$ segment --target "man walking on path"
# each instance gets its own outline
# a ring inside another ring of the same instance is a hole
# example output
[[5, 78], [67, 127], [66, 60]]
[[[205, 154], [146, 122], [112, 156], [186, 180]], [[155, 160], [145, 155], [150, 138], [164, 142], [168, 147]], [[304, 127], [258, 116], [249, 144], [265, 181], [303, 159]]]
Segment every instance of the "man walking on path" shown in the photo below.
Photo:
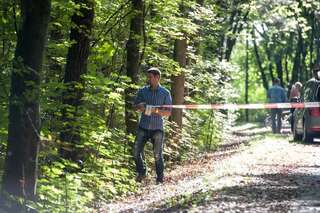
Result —
[[172, 105], [172, 99], [169, 91], [160, 85], [160, 81], [161, 73], [158, 68], [149, 68], [147, 72], [148, 85], [140, 89], [137, 94], [135, 101], [135, 106], [138, 111], [141, 112], [141, 115], [135, 141], [134, 151], [134, 155], [136, 166], [137, 175], [136, 179], [139, 183], [146, 175], [146, 166], [144, 161], [143, 152], [146, 142], [150, 139], [153, 146], [153, 150], [154, 154], [157, 177], [156, 182], [158, 184], [163, 182], [164, 175], [163, 174], [164, 169], [163, 154], [163, 143], [164, 139], [163, 122], [163, 116], [171, 116], [171, 110], [169, 109], [152, 108], [151, 111], [145, 108], [148, 105]]
[[[279, 78], [275, 78], [273, 82], [273, 86], [269, 89], [267, 93], [267, 97], [269, 101], [269, 103], [282, 103], [286, 102], [286, 93], [285, 89], [280, 86], [280, 80]], [[280, 133], [282, 124], [281, 121], [282, 113], [282, 109], [271, 109], [271, 114], [272, 128], [272, 132], [275, 133]]]

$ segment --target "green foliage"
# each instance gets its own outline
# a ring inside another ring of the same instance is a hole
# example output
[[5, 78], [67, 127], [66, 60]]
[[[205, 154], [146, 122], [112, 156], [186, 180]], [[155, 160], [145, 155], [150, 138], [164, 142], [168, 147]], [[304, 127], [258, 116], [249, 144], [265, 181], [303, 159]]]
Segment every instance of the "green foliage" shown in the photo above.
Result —
[[[255, 57], [252, 40], [254, 39], [250, 34], [254, 30], [256, 37], [255, 39], [258, 44], [258, 51], [262, 62], [262, 66], [269, 84], [271, 86], [271, 71], [274, 78], [278, 77], [282, 79], [282, 83], [285, 88], [298, 80], [303, 83], [311, 77], [310, 67], [315, 63], [316, 52], [312, 50], [315, 44], [314, 37], [317, 30], [315, 27], [319, 22], [315, 15], [320, 5], [318, 1], [284, 1], [265, 0], [261, 1], [252, 1], [250, 5], [250, 11], [249, 20], [247, 24], [247, 31], [239, 35], [239, 41], [233, 53], [232, 61], [240, 66], [242, 71], [238, 75], [239, 81], [234, 84], [240, 93], [240, 97], [238, 102], [243, 103], [244, 101], [245, 78], [244, 74], [246, 57], [245, 54], [246, 47], [244, 46], [247, 38], [249, 42], [248, 52], [249, 60], [249, 103], [262, 103], [266, 102], [266, 91], [263, 90], [261, 78]], [[261, 110], [250, 110], [250, 119], [255, 120], [262, 120], [267, 111]], [[241, 118], [244, 118], [244, 111], [241, 111]], [[299, 43], [300, 36], [303, 40]], [[278, 65], [276, 60], [279, 60]]]
[[[226, 62], [215, 61], [213, 62], [205, 61], [203, 62], [199, 61], [191, 70], [191, 72], [187, 74], [188, 84], [190, 87], [187, 99], [189, 103], [205, 104], [210, 103], [230, 103], [234, 102], [237, 96], [237, 92], [231, 84], [234, 79], [234, 75], [237, 71], [237, 68]], [[187, 111], [185, 115], [187, 122], [190, 126], [189, 133], [195, 142], [198, 149], [214, 149], [217, 144], [220, 140], [224, 130], [228, 130], [234, 119], [235, 118], [228, 117], [228, 111], [196, 110], [198, 111]], [[197, 126], [199, 128], [191, 128]], [[194, 130], [190, 132], [190, 128]]]
[[0, 1], [2, 6], [0, 13], [1, 38], [0, 47], [1, 51], [0, 52], [0, 154], [0, 170], [2, 173], [3, 167], [3, 163], [5, 156], [6, 145], [7, 137], [8, 113], [8, 101], [10, 90], [10, 74], [12, 69], [12, 65], [11, 61], [14, 57], [14, 47], [16, 44], [16, 35], [14, 26], [15, 18], [18, 26], [20, 19], [20, 14], [17, 12], [16, 17], [12, 16], [13, 12], [18, 8], [16, 4], [11, 4], [7, 1]]
[[[40, 98], [41, 126], [41, 138], [39, 158], [39, 176], [37, 188], [38, 198], [37, 202], [30, 202], [31, 206], [42, 212], [89, 212], [97, 209], [101, 202], [109, 201], [120, 195], [131, 193], [137, 189], [134, 179], [135, 173], [131, 150], [134, 137], [125, 133], [124, 94], [127, 88], [138, 88], [144, 84], [144, 76], [140, 74], [140, 85], [132, 85], [129, 78], [124, 76], [126, 55], [125, 48], [129, 32], [129, 25], [133, 12], [129, 1], [121, 0], [113, 1], [95, 0], [95, 14], [94, 27], [91, 37], [91, 47], [87, 74], [81, 77], [85, 84], [63, 84], [64, 74], [68, 48], [74, 41], [69, 40], [69, 32], [73, 25], [71, 17], [79, 6], [72, 1], [53, 0], [44, 67], [41, 76]], [[173, 1], [147, 0], [145, 4], [144, 36], [141, 47], [144, 54], [141, 63], [141, 70], [150, 66], [159, 66], [162, 72], [162, 84], [169, 89], [171, 75], [185, 72], [187, 81], [186, 86], [189, 91], [186, 103], [230, 102], [234, 100], [234, 92], [230, 84], [236, 69], [228, 63], [214, 60], [218, 57], [211, 50], [221, 45], [217, 41], [220, 35], [225, 33], [225, 27], [215, 13], [218, 9], [212, 3], [197, 7], [194, 1]], [[165, 153], [166, 165], [169, 167], [196, 155], [200, 151], [214, 149], [228, 123], [224, 121], [228, 116], [228, 112], [202, 111], [185, 111], [182, 141], [175, 140], [176, 128], [172, 125], [166, 125], [166, 142]], [[0, 59], [1, 70], [0, 75], [1, 88], [0, 93], [0, 139], [2, 158], [4, 158], [7, 137], [9, 82], [16, 39], [13, 17], [9, 16], [14, 11], [11, 5], [8, 11], [1, 9], [3, 32], [0, 36], [4, 42], [0, 43], [4, 53]], [[65, 142], [59, 140], [61, 132], [66, 124], [61, 120], [63, 108], [70, 115], [76, 115], [70, 124], [80, 133], [81, 141], [76, 147], [82, 158], [82, 162], [73, 162], [60, 158], [59, 151]], [[188, 39], [188, 56], [190, 63], [188, 67], [182, 68], [172, 59], [174, 39]], [[62, 104], [63, 91], [71, 88], [71, 85], [84, 90], [81, 107], [73, 108]], [[152, 148], [148, 146], [146, 152], [146, 158], [153, 174], [153, 159]], [[195, 43], [201, 42], [200, 46], [205, 54], [196, 53]], [[20, 20], [19, 7], [16, 12], [18, 24]], [[4, 159], [1, 159], [0, 166], [2, 172]], [[200, 31], [204, 32], [201, 40], [199, 36]], [[202, 62], [203, 54], [207, 60]], [[33, 98], [30, 93], [27, 98]], [[183, 7], [185, 12], [180, 13]]]
[[[248, 49], [249, 59], [249, 82], [248, 89], [249, 87], [248, 100], [249, 103], [266, 103], [267, 101], [266, 92], [264, 88], [263, 89], [263, 84], [260, 76], [255, 65], [254, 54]], [[240, 104], [245, 104], [245, 62], [246, 58], [245, 51], [245, 45], [239, 42], [235, 49], [232, 59], [233, 63], [240, 65], [240, 72], [235, 73], [234, 78], [238, 80], [231, 82], [236, 91], [238, 91], [238, 96], [235, 101]], [[249, 110], [249, 120], [255, 122], [259, 121], [263, 121], [268, 111], [259, 109], [260, 110]], [[241, 110], [240, 112], [239, 121], [243, 121], [245, 117], [245, 110]]]
[[[320, 9], [319, 1], [277, 1], [273, 0], [253, 1], [207, 1], [202, 5], [197, 5], [193, 0], [181, 1], [145, 0], [143, 35], [140, 48], [142, 54], [138, 85], [133, 85], [126, 75], [126, 42], [128, 38], [130, 20], [133, 14], [131, 1], [123, 0], [108, 1], [102, 0], [95, 0], [95, 12], [94, 29], [90, 36], [91, 46], [87, 74], [82, 76], [83, 84], [63, 84], [64, 74], [68, 48], [74, 41], [69, 40], [69, 32], [73, 25], [71, 17], [79, 6], [72, 1], [54, 0], [52, 4], [52, 10], [44, 65], [41, 80], [41, 139], [39, 161], [38, 202], [29, 204], [42, 212], [89, 212], [99, 208], [100, 203], [112, 200], [118, 196], [136, 191], [137, 187], [134, 181], [135, 172], [132, 156], [133, 135], [126, 135], [124, 99], [126, 89], [131, 88], [137, 89], [145, 83], [143, 72], [147, 67], [158, 66], [163, 73], [161, 83], [170, 90], [171, 76], [184, 73], [186, 78], [185, 88], [186, 92], [185, 102], [189, 104], [228, 103], [244, 103], [245, 36], [249, 38], [249, 103], [266, 102], [266, 96], [256, 64], [251, 35], [237, 33], [240, 27], [248, 28], [247, 34], [256, 29], [258, 49], [261, 56], [263, 69], [267, 72], [270, 62], [267, 50], [271, 50], [271, 67], [276, 77], [276, 66], [273, 61], [275, 55], [282, 55], [283, 70], [289, 70], [283, 84], [290, 83], [300, 31], [306, 47], [312, 44], [312, 22]], [[238, 114], [243, 118], [243, 111], [184, 110], [182, 141], [175, 138], [178, 129], [168, 121], [165, 131], [166, 139], [164, 156], [167, 168], [194, 156], [199, 152], [213, 150], [232, 125]], [[2, 31], [0, 46], [0, 122], [0, 169], [2, 172], [7, 138], [9, 85], [16, 42], [15, 21], [20, 25], [21, 15], [18, 6], [0, 0], [3, 6], [0, 10]], [[80, 133], [81, 141], [76, 147], [82, 158], [82, 162], [71, 162], [60, 158], [59, 150], [63, 144], [59, 139], [65, 124], [61, 119], [63, 109], [72, 116], [76, 113], [71, 124]], [[181, 68], [173, 58], [174, 40], [186, 38], [188, 42], [188, 56], [187, 67]], [[63, 90], [70, 89], [71, 85], [84, 90], [81, 107], [73, 108], [62, 104]], [[146, 149], [146, 159], [153, 175], [153, 157], [152, 148], [149, 144]], [[261, 120], [267, 112], [259, 110], [250, 114], [250, 120]], [[299, 60], [301, 64], [315, 58], [316, 52], [305, 51], [306, 55]], [[234, 49], [231, 62], [224, 61], [226, 51]], [[234, 40], [239, 42], [234, 47], [229, 43]], [[16, 9], [16, 20], [12, 15]], [[33, 98], [32, 94], [27, 94], [28, 98]], [[249, 12], [247, 19], [243, 17]], [[300, 66], [307, 71], [306, 66]]]
[[[83, 76], [86, 82], [85, 95], [83, 99], [84, 104], [79, 110], [75, 125], [80, 127], [82, 142], [77, 148], [82, 152], [84, 161], [79, 165], [72, 162], [61, 159], [58, 155], [58, 150], [61, 145], [59, 139], [59, 129], [62, 127], [59, 121], [62, 105], [56, 105], [57, 99], [61, 94], [54, 93], [58, 88], [63, 89], [62, 84], [52, 82], [45, 87], [43, 97], [50, 97], [42, 100], [43, 112], [44, 120], [42, 128], [42, 134], [43, 136], [39, 162], [41, 170], [38, 186], [39, 201], [36, 205], [37, 209], [41, 210], [49, 210], [53, 212], [62, 212], [66, 211], [77, 212], [87, 212], [92, 208], [96, 208], [99, 202], [109, 200], [115, 196], [135, 190], [135, 185], [132, 178], [134, 176], [132, 163], [128, 163], [131, 155], [128, 150], [128, 139], [123, 129], [123, 118], [119, 119], [119, 124], [117, 118], [122, 117], [123, 105], [123, 93], [125, 88], [129, 85], [126, 77], [113, 74], [108, 79], [101, 74]], [[110, 116], [112, 112], [114, 116]], [[112, 130], [109, 126], [113, 126]]]

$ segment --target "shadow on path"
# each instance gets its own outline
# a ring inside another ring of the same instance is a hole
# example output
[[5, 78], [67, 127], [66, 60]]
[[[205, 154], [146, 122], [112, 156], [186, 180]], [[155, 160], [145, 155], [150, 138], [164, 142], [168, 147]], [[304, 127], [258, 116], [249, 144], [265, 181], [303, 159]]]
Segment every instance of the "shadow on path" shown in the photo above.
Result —
[[[287, 174], [276, 173], [274, 174], [254, 175], [244, 176], [247, 178], [257, 180], [257, 182], [247, 184], [241, 183], [235, 186], [227, 187], [218, 190], [198, 191], [194, 193], [173, 198], [167, 201], [165, 205], [146, 211], [147, 212], [163, 212], [182, 211], [191, 208], [204, 208], [205, 210], [212, 209], [216, 212], [223, 212], [237, 209], [239, 212], [256, 210], [281, 211], [286, 212], [292, 210], [292, 200], [298, 203], [299, 206], [320, 206], [320, 179], [320, 175], [311, 175], [299, 173]], [[319, 165], [313, 167], [319, 169]]]

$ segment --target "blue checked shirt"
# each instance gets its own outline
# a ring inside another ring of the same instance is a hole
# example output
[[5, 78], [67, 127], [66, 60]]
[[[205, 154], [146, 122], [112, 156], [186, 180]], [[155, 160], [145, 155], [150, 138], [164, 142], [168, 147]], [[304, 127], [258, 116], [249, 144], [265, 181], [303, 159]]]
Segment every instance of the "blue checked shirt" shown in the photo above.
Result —
[[[144, 103], [147, 105], [170, 105], [172, 104], [172, 100], [170, 92], [166, 89], [160, 85], [159, 85], [155, 91], [152, 91], [151, 87], [150, 86], [146, 86], [140, 89], [139, 90], [135, 99], [135, 104]], [[139, 127], [144, 129], [153, 130], [163, 130], [163, 120], [162, 116], [158, 115], [153, 115], [147, 116], [143, 113], [141, 113], [141, 115], [139, 123]]]
[[281, 103], [286, 102], [287, 98], [286, 97], [286, 93], [285, 89], [278, 85], [275, 85], [270, 88], [269, 89], [267, 93], [267, 96], [269, 100], [269, 103]]

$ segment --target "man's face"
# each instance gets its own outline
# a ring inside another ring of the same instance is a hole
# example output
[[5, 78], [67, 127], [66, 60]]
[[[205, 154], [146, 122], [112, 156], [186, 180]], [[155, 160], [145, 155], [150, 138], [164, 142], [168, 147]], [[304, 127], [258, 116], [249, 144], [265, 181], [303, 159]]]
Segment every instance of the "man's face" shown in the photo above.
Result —
[[149, 85], [151, 86], [155, 86], [159, 84], [160, 76], [152, 74], [153, 73], [147, 73], [147, 80]]
[[296, 87], [299, 91], [301, 88], [302, 87], [298, 84], [297, 83]]

